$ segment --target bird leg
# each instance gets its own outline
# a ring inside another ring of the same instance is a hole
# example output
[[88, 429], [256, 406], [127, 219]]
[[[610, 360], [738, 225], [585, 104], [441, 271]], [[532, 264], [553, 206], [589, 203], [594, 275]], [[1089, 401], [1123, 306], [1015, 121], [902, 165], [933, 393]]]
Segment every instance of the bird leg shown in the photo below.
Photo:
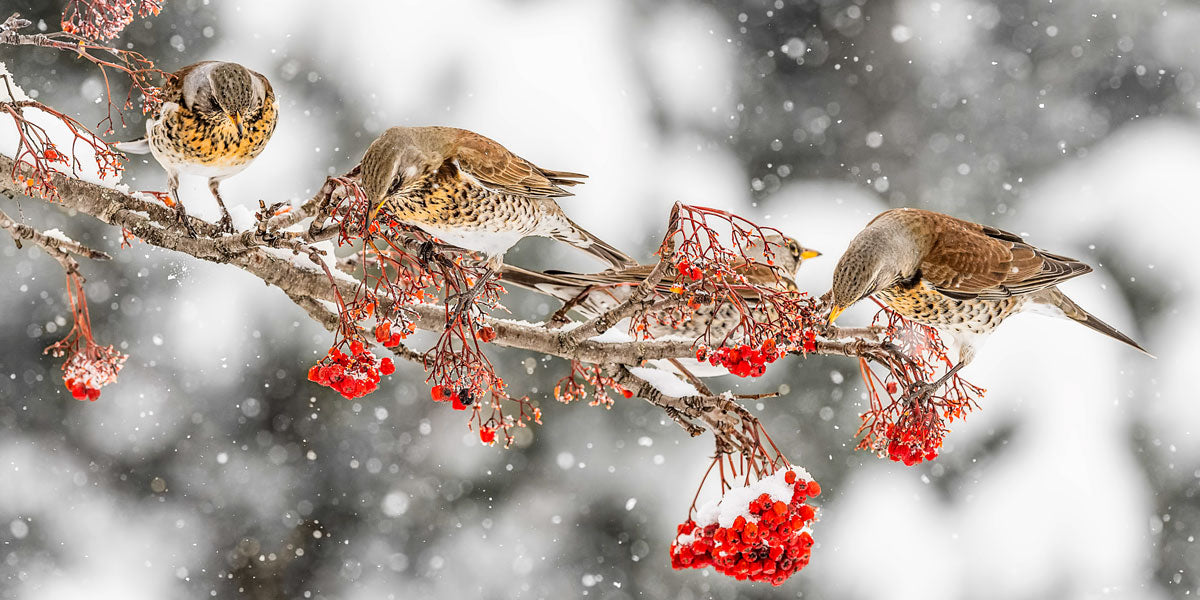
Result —
[[567, 301], [554, 313], [550, 317], [547, 322], [550, 323], [552, 329], [557, 329], [571, 322], [567, 313], [588, 298], [596, 286], [588, 286], [576, 296]]
[[476, 298], [482, 293], [490, 279], [495, 275], [496, 270], [489, 265], [476, 283], [467, 292], [447, 297], [447, 305], [452, 298], [457, 300], [456, 308], [449, 316], [449, 323], [454, 323], [465, 316], [473, 306]]
[[234, 229], [231, 216], [224, 203], [218, 191], [220, 180], [215, 178], [210, 178], [208, 184], [210, 190], [217, 202], [221, 211], [222, 215], [219, 222], [220, 231], [229, 234], [234, 234]]
[[417, 254], [418, 259], [425, 265], [427, 266], [434, 262], [438, 257], [435, 251], [436, 246], [434, 242], [427, 240], [420, 244]]
[[198, 238], [199, 236], [193, 225], [191, 224], [190, 219], [186, 212], [186, 209], [179, 196], [178, 189], [178, 174], [171, 171], [168, 175], [168, 185], [170, 194], [175, 204], [176, 218], [184, 227], [188, 235], [192, 238]]

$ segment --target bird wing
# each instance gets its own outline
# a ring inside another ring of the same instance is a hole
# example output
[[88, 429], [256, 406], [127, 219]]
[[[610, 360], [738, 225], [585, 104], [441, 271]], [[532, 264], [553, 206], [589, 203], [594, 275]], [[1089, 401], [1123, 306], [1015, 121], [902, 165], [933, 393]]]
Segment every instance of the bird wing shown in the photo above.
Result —
[[181, 68], [172, 73], [168, 74], [166, 81], [161, 88], [163, 102], [173, 102], [177, 104], [184, 105], [184, 82], [188, 75], [197, 69], [218, 61], [201, 61]]
[[[582, 286], [636, 286], [648, 278], [655, 267], [653, 264], [644, 264], [618, 270], [611, 270], [597, 273], [581, 274], [550, 269], [546, 274]], [[775, 268], [757, 263], [749, 264], [741, 263], [735, 267], [745, 276], [751, 285], [738, 285], [733, 287], [737, 294], [748, 300], [757, 300], [760, 294], [753, 286], [759, 286], [780, 291], [794, 291], [798, 289], [790, 279], [779, 274]], [[676, 272], [674, 268], [670, 268], [663, 279], [656, 287], [656, 291], [661, 294], [674, 294]]]
[[1040, 291], [1068, 279], [1091, 271], [1090, 267], [1078, 260], [1046, 252], [1028, 244], [1019, 236], [999, 229], [950, 218], [938, 223], [933, 245], [920, 266], [922, 277], [941, 293], [956, 299], [998, 299]]
[[532, 197], [560, 197], [573, 195], [560, 186], [576, 186], [585, 175], [569, 172], [545, 170], [514, 154], [497, 142], [473, 132], [464, 131], [457, 141], [454, 159], [460, 169], [488, 187], [501, 192]]

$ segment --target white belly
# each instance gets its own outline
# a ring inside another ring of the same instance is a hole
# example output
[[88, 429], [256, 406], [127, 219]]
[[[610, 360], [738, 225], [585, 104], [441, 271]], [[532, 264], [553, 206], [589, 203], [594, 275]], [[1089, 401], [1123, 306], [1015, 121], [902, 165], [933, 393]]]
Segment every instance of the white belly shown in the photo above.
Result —
[[489, 257], [500, 257], [525, 236], [521, 231], [495, 231], [440, 228], [430, 224], [420, 223], [419, 227], [426, 232], [449, 244], [482, 253]]

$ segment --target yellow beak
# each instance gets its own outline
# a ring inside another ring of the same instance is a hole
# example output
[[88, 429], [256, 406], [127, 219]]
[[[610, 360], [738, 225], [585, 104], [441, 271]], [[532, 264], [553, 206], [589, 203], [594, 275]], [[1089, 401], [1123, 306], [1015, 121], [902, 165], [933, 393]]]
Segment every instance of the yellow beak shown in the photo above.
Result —
[[821, 256], [821, 253], [817, 251], [809, 249], [805, 249], [801, 252], [800, 257], [803, 260], [805, 260]]
[[238, 133], [239, 138], [243, 136], [243, 127], [240, 115], [236, 114], [227, 114], [228, 118], [234, 125]]
[[372, 210], [369, 215], [369, 220], [374, 220], [377, 213], [381, 210], [383, 206], [387, 199], [380, 201]]
[[845, 309], [844, 307], [840, 307], [835, 305], [831, 309], [828, 322], [832, 324]]

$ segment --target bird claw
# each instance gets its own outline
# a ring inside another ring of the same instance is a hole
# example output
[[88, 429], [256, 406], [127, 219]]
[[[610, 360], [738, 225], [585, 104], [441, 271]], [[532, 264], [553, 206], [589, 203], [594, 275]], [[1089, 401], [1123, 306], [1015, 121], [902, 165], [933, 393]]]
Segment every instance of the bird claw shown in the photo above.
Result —
[[938, 387], [938, 384], [933, 384], [922, 382], [918, 382], [911, 385], [906, 391], [904, 399], [913, 404], [922, 404], [929, 401]]
[[218, 228], [221, 233], [233, 235], [236, 231], [233, 224], [232, 219], [228, 213], [225, 213], [221, 218], [218, 224]]
[[474, 289], [464, 293], [453, 295], [446, 298], [447, 307], [452, 300], [456, 302], [455, 307], [449, 314], [448, 319], [448, 323], [452, 324], [460, 322], [466, 322], [467, 318], [474, 307], [474, 301], [477, 293]]
[[436, 258], [436, 245], [431, 241], [426, 241], [421, 243], [417, 253], [418, 259], [425, 265], [431, 264]]
[[177, 219], [184, 227], [189, 237], [195, 239], [200, 237], [198, 233], [192, 224], [188, 216], [184, 210], [176, 209], [176, 215]]

